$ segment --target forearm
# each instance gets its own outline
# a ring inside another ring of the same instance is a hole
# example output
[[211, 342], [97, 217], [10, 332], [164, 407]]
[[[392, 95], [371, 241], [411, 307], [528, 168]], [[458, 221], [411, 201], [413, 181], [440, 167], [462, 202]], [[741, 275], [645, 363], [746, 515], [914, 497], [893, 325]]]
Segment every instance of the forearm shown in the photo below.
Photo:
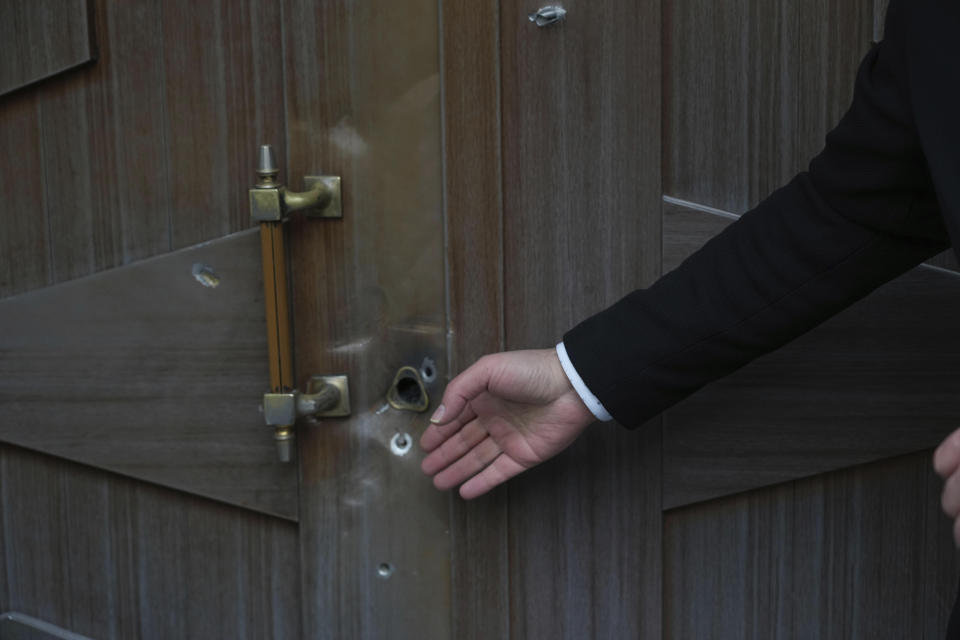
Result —
[[804, 173], [746, 215], [652, 287], [632, 293], [612, 307], [577, 326], [563, 338], [570, 359], [593, 394], [614, 417], [626, 426], [636, 426], [702, 387], [800, 335], [946, 246], [944, 233], [905, 234], [867, 227], [838, 213], [820, 197], [809, 176]]

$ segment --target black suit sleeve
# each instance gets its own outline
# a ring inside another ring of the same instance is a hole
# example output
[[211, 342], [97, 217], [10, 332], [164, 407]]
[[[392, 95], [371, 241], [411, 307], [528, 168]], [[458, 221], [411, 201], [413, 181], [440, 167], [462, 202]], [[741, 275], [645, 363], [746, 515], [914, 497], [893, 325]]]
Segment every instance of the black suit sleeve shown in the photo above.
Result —
[[827, 139], [825, 149], [812, 161], [807, 172], [801, 173], [648, 289], [635, 291], [608, 309], [584, 321], [563, 336], [568, 355], [584, 382], [619, 423], [634, 428], [708, 383], [731, 372], [800, 335], [933, 254], [949, 246], [910, 109], [909, 89], [903, 62], [904, 5], [894, 0], [888, 12], [885, 40], [868, 53], [858, 72], [852, 106]]

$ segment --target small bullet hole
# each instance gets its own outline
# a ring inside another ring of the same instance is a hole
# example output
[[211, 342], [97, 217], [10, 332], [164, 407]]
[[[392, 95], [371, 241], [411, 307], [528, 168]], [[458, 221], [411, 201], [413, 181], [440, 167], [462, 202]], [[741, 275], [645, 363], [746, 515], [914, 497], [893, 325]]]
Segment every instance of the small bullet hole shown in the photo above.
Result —
[[436, 369], [434, 361], [430, 357], [425, 357], [420, 368], [420, 374], [424, 382], [428, 384], [432, 383], [435, 379], [436, 375]]
[[397, 432], [391, 439], [390, 444], [390, 448], [393, 454], [399, 456], [404, 456], [409, 452], [412, 446], [412, 442], [409, 434]]
[[377, 568], [377, 573], [380, 578], [387, 579], [391, 576], [394, 571], [394, 567], [389, 563], [380, 563]]

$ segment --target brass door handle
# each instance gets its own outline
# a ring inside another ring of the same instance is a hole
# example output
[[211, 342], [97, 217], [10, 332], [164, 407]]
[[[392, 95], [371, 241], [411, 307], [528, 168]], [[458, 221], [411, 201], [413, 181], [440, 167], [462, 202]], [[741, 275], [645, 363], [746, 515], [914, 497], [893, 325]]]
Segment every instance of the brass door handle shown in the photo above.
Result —
[[302, 393], [297, 390], [265, 393], [263, 399], [263, 413], [266, 424], [274, 429], [274, 436], [280, 461], [289, 462], [292, 456], [293, 427], [298, 417], [342, 417], [350, 415], [350, 403], [347, 376], [312, 376], [306, 393]]
[[286, 463], [292, 458], [293, 430], [298, 416], [309, 415], [320, 417], [346, 416], [350, 414], [349, 395], [346, 376], [313, 376], [304, 395], [297, 390], [294, 375], [283, 220], [292, 212], [303, 210], [311, 217], [342, 218], [339, 176], [306, 176], [307, 192], [290, 192], [276, 180], [279, 172], [272, 148], [264, 144], [259, 151], [256, 185], [249, 190], [251, 218], [260, 223], [270, 381], [269, 391], [263, 397], [263, 413], [267, 425], [273, 429], [279, 460]]
[[280, 222], [291, 213], [303, 210], [309, 217], [342, 218], [340, 176], [305, 176], [304, 181], [308, 190], [301, 192], [291, 191], [277, 181], [279, 171], [271, 145], [261, 145], [259, 153], [257, 170], [258, 180], [249, 192], [251, 213], [252, 220], [259, 222]]

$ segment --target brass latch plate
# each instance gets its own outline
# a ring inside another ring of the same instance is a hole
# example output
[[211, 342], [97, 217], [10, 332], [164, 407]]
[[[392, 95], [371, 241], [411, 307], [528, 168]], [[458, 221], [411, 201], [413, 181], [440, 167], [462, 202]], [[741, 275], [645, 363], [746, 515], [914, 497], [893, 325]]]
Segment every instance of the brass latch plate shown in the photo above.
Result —
[[317, 417], [345, 417], [350, 415], [350, 401], [348, 379], [347, 375], [314, 375], [310, 379], [307, 385], [306, 395], [318, 394], [325, 385], [330, 385], [335, 387], [340, 391], [338, 401], [334, 406], [314, 415]]

